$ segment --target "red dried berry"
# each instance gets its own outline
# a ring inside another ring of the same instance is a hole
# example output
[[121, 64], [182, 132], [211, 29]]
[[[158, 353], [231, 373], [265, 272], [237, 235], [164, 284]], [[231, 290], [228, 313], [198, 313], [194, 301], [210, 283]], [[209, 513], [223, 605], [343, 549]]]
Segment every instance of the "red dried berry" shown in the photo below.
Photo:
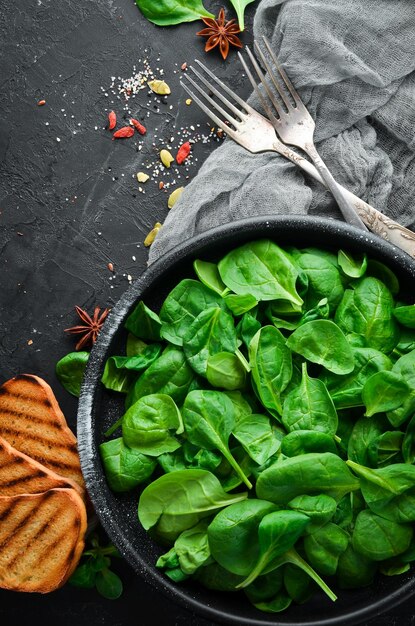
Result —
[[142, 135], [146, 134], [147, 130], [139, 121], [131, 117], [130, 122], [135, 128], [138, 132], [138, 133]]
[[179, 165], [182, 164], [189, 155], [191, 150], [191, 146], [190, 142], [185, 142], [185, 143], [181, 145], [177, 153], [176, 157], [176, 161]]
[[115, 112], [114, 111], [110, 111], [108, 114], [108, 130], [112, 130], [115, 128], [116, 124], [117, 121]]
[[125, 126], [114, 132], [112, 139], [128, 138], [133, 136], [135, 131], [133, 127], [129, 126]]

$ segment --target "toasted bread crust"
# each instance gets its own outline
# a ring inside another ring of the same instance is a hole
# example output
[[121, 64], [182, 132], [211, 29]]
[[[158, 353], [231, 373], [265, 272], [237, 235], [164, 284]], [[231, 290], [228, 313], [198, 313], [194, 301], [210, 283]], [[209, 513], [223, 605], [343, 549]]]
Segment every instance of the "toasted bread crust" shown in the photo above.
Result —
[[67, 425], [65, 418], [49, 385], [42, 379], [34, 375], [22, 374], [4, 383], [0, 388], [0, 436], [19, 451], [25, 454], [55, 473], [74, 481], [84, 490], [85, 488], [78, 455], [76, 438]]
[[82, 496], [85, 494], [76, 482], [58, 475], [25, 454], [17, 450], [4, 439], [0, 436], [0, 496], [12, 496], [24, 494], [32, 494], [41, 493], [54, 488], [74, 488]]
[[56, 488], [39, 494], [26, 494], [14, 496], [0, 496], [0, 587], [17, 591], [46, 593], [54, 590], [63, 585], [74, 569], [84, 548], [84, 537], [87, 525], [87, 518], [84, 504], [78, 493], [73, 489]]

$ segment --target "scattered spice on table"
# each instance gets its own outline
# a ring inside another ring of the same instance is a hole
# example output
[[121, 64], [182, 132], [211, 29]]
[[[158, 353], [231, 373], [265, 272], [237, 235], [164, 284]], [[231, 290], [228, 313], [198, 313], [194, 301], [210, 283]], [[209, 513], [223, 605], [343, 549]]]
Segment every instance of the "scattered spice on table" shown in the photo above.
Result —
[[131, 126], [125, 126], [113, 133], [112, 139], [128, 138], [133, 136], [135, 131], [133, 127]]
[[116, 113], [114, 111], [110, 111], [108, 114], [108, 130], [112, 130], [115, 128], [117, 121]]
[[160, 222], [156, 222], [156, 223], [151, 231], [149, 232], [144, 241], [144, 245], [147, 247], [151, 246], [151, 245], [154, 241], [162, 225]]
[[131, 117], [130, 122], [139, 133], [139, 134], [143, 135], [146, 134], [147, 130], [144, 125], [134, 118], [132, 118]]
[[226, 21], [224, 8], [222, 8], [219, 13], [218, 17], [214, 19], [207, 17], [202, 17], [201, 19], [207, 27], [198, 32], [197, 35], [208, 37], [205, 47], [205, 51], [208, 52], [218, 46], [221, 54], [224, 60], [227, 58], [229, 51], [231, 45], [241, 49], [244, 46], [237, 36], [241, 31], [235, 19], [233, 19]]
[[68, 332], [70, 334], [78, 334], [82, 336], [74, 348], [78, 351], [83, 349], [87, 346], [92, 346], [95, 342], [104, 322], [108, 315], [110, 309], [106, 308], [101, 312], [101, 308], [96, 306], [92, 317], [84, 310], [80, 306], [75, 306], [76, 312], [83, 324], [78, 325], [65, 329], [64, 332]]
[[186, 160], [190, 153], [191, 149], [191, 145], [189, 141], [187, 141], [181, 145], [176, 155], [176, 162], [180, 165]]
[[160, 152], [160, 159], [164, 166], [164, 167], [169, 168], [174, 160], [174, 159], [171, 153], [166, 149], [162, 149]]

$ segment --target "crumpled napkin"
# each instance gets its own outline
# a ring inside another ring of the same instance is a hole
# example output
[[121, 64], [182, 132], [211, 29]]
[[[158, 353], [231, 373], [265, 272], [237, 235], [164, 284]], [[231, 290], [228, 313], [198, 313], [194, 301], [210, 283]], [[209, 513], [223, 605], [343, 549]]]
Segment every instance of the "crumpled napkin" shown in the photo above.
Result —
[[[261, 0], [254, 21], [254, 37], [266, 36], [316, 122], [315, 138], [319, 152], [339, 182], [393, 219], [410, 228], [415, 226], [414, 196], [415, 186], [415, 14], [413, 0], [296, 0]], [[150, 250], [150, 263], [179, 243], [212, 227], [250, 216], [300, 214], [321, 215], [342, 218], [329, 192], [280, 155], [272, 153], [251, 154], [228, 138], [205, 162], [171, 211]], [[253, 95], [250, 102], [260, 111], [259, 104]]]

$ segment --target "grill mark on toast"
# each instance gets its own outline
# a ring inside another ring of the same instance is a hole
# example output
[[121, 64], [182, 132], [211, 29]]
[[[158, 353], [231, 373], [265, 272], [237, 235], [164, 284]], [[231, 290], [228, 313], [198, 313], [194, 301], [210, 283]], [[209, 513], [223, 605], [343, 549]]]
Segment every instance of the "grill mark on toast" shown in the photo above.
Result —
[[33, 423], [40, 424], [46, 424], [59, 430], [63, 430], [63, 426], [61, 422], [57, 420], [52, 420], [49, 418], [45, 419], [35, 416], [31, 414], [29, 417], [27, 412], [18, 411], [10, 408], [0, 407], [0, 416], [6, 415], [19, 418], [25, 418], [29, 421]]
[[38, 398], [33, 395], [29, 395], [25, 393], [11, 391], [4, 387], [0, 387], [0, 395], [7, 399], [8, 398], [13, 399], [13, 401], [17, 399], [25, 401], [30, 402], [37, 405], [43, 406], [48, 408], [52, 408], [52, 404], [48, 398]]
[[17, 504], [17, 500], [13, 500], [8, 508], [7, 508], [1, 513], [0, 514], [0, 522], [3, 522], [12, 514], [13, 510]]
[[16, 457], [10, 458], [6, 461], [2, 463], [0, 459], [0, 471], [2, 471], [12, 466], [19, 465], [23, 464], [25, 460], [21, 457], [16, 455]]
[[[55, 448], [65, 449], [76, 454], [77, 454], [77, 447], [76, 443], [65, 442], [61, 442], [54, 440], [49, 440], [46, 438], [27, 431], [23, 431], [19, 429], [15, 429], [10, 427], [2, 427], [0, 424], [0, 434], [3, 435], [3, 433], [10, 436], [17, 436], [17, 438], [30, 439], [46, 445], [49, 444]], [[36, 458], [31, 452], [32, 458]], [[4, 437], [7, 439], [7, 436]]]
[[[63, 503], [54, 513], [50, 518], [45, 521], [36, 533], [28, 538], [28, 542], [14, 556], [8, 563], [8, 568], [12, 567], [17, 560], [21, 557], [22, 551], [23, 553], [28, 549], [35, 551], [36, 547], [36, 543], [53, 523], [58, 519], [62, 511], [66, 508], [67, 504]], [[43, 551], [36, 563], [36, 567], [44, 560], [50, 557], [51, 550], [53, 549], [61, 542], [63, 537], [68, 533], [66, 527], [64, 530], [54, 542], [48, 545], [47, 550]]]
[[[37, 514], [37, 513], [44, 503], [51, 497], [52, 493], [46, 492], [42, 495], [43, 497], [41, 499], [30, 511], [8, 534], [6, 538], [0, 545], [0, 550], [3, 550], [9, 543], [15, 539], [16, 535], [21, 529], [25, 527], [32, 517]], [[15, 506], [17, 506], [18, 499], [12, 502], [14, 506], [9, 507], [9, 509], [6, 509], [6, 518], [9, 516]], [[0, 521], [4, 521], [4, 513], [0, 517]]]
[[[39, 478], [47, 478], [47, 473], [40, 470], [39, 471], [15, 478], [16, 479], [9, 480], [2, 482], [0, 479], [0, 489], [5, 488], [5, 487], [10, 488], [17, 485], [22, 483], [26, 483]], [[61, 483], [65, 483], [64, 479], [62, 479]]]

